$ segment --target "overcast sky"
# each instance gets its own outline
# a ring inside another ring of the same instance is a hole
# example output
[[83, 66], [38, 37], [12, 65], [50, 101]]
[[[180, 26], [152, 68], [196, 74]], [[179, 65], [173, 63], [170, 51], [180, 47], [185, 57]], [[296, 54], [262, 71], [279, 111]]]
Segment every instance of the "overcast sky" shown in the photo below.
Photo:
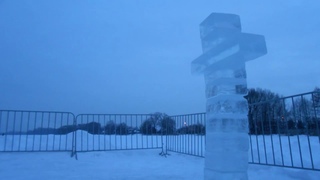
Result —
[[0, 109], [48, 110], [69, 111], [76, 113], [141, 113], [164, 112], [171, 115], [205, 111], [204, 77], [191, 75], [191, 62], [202, 53], [199, 32], [199, 24], [212, 12], [240, 14], [243, 32], [265, 35], [268, 54], [246, 64], [249, 88], [266, 88], [283, 95], [289, 95], [311, 91], [320, 84], [320, 0], [292, 0], [288, 1], [272, 0], [267, 1], [245, 0], [240, 1], [236, 0], [151, 0], [56, 0], [52, 1], [34, 0], [0, 0]]

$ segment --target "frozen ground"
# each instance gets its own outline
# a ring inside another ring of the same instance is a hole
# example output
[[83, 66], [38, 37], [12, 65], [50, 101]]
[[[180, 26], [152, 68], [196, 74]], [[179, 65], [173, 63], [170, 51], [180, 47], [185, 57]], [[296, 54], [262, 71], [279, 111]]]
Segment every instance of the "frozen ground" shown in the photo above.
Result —
[[[131, 179], [129, 180], [145, 179], [149, 180], [153, 179], [192, 180], [203, 179], [203, 173], [204, 159], [197, 157], [174, 153], [166, 158], [158, 155], [161, 149], [154, 149], [152, 150], [132, 150], [110, 151], [78, 153], [78, 160], [69, 157], [70, 153], [64, 152], [50, 153], [52, 152], [30, 153], [0, 153], [0, 171], [1, 179], [8, 180], [31, 180], [44, 179], [48, 180], [67, 179], [93, 179], [97, 180], [102, 179], [104, 180], [109, 179]], [[320, 171], [315, 171], [305, 170], [285, 168], [257, 165], [249, 165], [249, 178], [253, 180], [257, 179], [262, 180], [290, 180], [288, 179], [318, 180], [320, 176]]]
[[[77, 131], [77, 141], [82, 142], [77, 144], [77, 150], [112, 150], [114, 151], [84, 152], [78, 153], [78, 160], [70, 157], [71, 151], [72, 134], [64, 135], [44, 135], [0, 136], [0, 150], [16, 151], [31, 150], [66, 150], [70, 152], [0, 152], [0, 180], [32, 180], [83, 179], [120, 179], [118, 180], [127, 179], [133, 180], [138, 179], [157, 179], [175, 180], [179, 179], [188, 180], [192, 180], [203, 179], [204, 158], [169, 152], [171, 155], [167, 157], [159, 156], [161, 149], [129, 150], [114, 150], [117, 148], [139, 148], [146, 147], [151, 148], [157, 147], [161, 140], [160, 136], [145, 136], [139, 135], [117, 136], [91, 135], [82, 131]], [[256, 165], [249, 165], [249, 178], [253, 180], [257, 179], [262, 180], [287, 180], [291, 179], [312, 180], [318, 180], [320, 176], [320, 171], [315, 171]], [[258, 152], [256, 148], [259, 147], [262, 162], [264, 162], [263, 156], [266, 152], [269, 162], [273, 162], [273, 156], [277, 164], [280, 164], [279, 147], [279, 136], [253, 136], [252, 140], [254, 152]], [[304, 164], [308, 167], [310, 166], [309, 157], [308, 142], [312, 143], [312, 147], [315, 168], [320, 166], [319, 155], [320, 145], [317, 137], [310, 137], [310, 141], [304, 136], [299, 136], [301, 143], [301, 151], [304, 158]], [[197, 139], [201, 141], [204, 136], [189, 136], [181, 136], [179, 140], [177, 136], [173, 136], [173, 140], [168, 142], [169, 146], [176, 140], [176, 145], [190, 147], [181, 152], [188, 153], [192, 152], [193, 146], [198, 143]], [[297, 148], [298, 136], [289, 136], [294, 163], [299, 165], [299, 148]], [[290, 158], [290, 152], [288, 148], [288, 136], [281, 137], [285, 162], [288, 165]], [[189, 143], [184, 144], [179, 141], [189, 141]], [[256, 159], [256, 154], [253, 155], [254, 159]]]

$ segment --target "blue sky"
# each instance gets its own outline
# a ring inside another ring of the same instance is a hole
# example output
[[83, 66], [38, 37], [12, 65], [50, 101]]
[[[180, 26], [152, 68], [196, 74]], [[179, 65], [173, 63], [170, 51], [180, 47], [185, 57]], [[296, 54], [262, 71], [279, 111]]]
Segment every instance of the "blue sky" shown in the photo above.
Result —
[[61, 111], [71, 111], [75, 113], [149, 113], [158, 111], [173, 114], [201, 112], [205, 111], [204, 80], [202, 76], [191, 75], [191, 61], [202, 54], [199, 31], [199, 24], [212, 12], [234, 13], [240, 15], [243, 32], [265, 35], [268, 54], [246, 64], [249, 88], [262, 87], [284, 95], [290, 95], [310, 91], [316, 86], [320, 86], [320, 33], [320, 13], [318, 9], [320, 2], [316, 0], [305, 1], [301, 0], [283, 1], [273, 0], [262, 2], [251, 0], [238, 1], [234, 0], [201, 0], [197, 1], [175, 0], [156, 0], [152, 1], [142, 0], [112, 0], [80, 1], [66, 0], [48, 1], [36, 0], [30, 1], [24, 0], [18, 1], [0, 0], [0, 103], [0, 109], [56, 110]]

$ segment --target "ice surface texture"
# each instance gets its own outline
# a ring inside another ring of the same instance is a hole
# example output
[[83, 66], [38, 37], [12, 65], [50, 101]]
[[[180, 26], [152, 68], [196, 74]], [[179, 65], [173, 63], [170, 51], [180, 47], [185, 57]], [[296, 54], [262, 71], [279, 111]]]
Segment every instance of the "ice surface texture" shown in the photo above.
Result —
[[241, 26], [240, 17], [234, 14], [212, 13], [200, 24], [200, 35], [202, 42], [202, 46], [203, 54], [201, 55], [192, 62], [192, 73], [200, 73], [205, 75], [207, 105], [206, 106], [207, 115], [206, 132], [205, 174], [205, 179], [232, 179], [243, 180], [248, 179], [247, 173], [248, 163], [248, 140], [247, 101], [243, 98], [247, 92], [247, 88], [245, 62], [251, 60], [255, 59], [267, 53], [266, 45], [264, 37], [260, 35], [244, 33], [241, 32]]
[[196, 59], [192, 63], [192, 73], [209, 73], [214, 70], [221, 69], [239, 69], [239, 65], [241, 65], [246, 61], [252, 60], [257, 58], [267, 53], [266, 45], [265, 41], [264, 36], [254, 34], [244, 33], [241, 32], [241, 27], [240, 18], [238, 15], [217, 13], [213, 13], [203, 21], [200, 25], [200, 32], [202, 43], [203, 54]]

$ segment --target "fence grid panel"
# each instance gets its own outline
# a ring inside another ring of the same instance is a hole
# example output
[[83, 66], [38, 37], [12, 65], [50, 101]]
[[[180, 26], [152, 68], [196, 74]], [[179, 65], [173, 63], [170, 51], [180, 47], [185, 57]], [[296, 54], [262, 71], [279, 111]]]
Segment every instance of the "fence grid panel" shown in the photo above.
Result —
[[147, 125], [152, 115], [148, 114], [81, 114], [76, 117], [77, 124], [76, 127], [76, 137], [77, 141], [76, 146], [76, 151], [79, 152], [97, 151], [120, 150], [147, 149], [155, 149], [162, 148], [162, 140], [163, 136], [156, 132], [151, 132], [153, 127]]
[[204, 157], [205, 147], [205, 119], [206, 113], [197, 113], [195, 114], [180, 115], [170, 116], [175, 122], [175, 132], [167, 135], [167, 142], [166, 147], [168, 151], [176, 152], [195, 156]]
[[307, 93], [260, 102], [249, 104], [249, 108], [248, 121], [249, 119], [250, 151], [249, 162], [255, 164], [259, 164], [308, 169], [316, 170], [320, 170], [320, 139], [319, 126], [320, 122], [319, 115], [319, 107], [320, 101], [314, 97], [319, 96], [319, 92], [311, 92]]
[[0, 152], [43, 152], [66, 151], [73, 151], [74, 135], [74, 114], [67, 112], [39, 111], [32, 111], [10, 110], [0, 110]]
[[[168, 151], [203, 157], [205, 156], [206, 132], [206, 114], [202, 113], [178, 115], [167, 117], [159, 121], [154, 114], [81, 114], [76, 116], [69, 112], [41, 111], [0, 110], [0, 152], [48, 152], [71, 151], [73, 156], [78, 152], [99, 151], [145, 149], [162, 149], [161, 155]], [[249, 163], [267, 165], [315, 170], [320, 170], [320, 93], [317, 91], [260, 102], [249, 104], [248, 118], [249, 138]]]
[[[250, 145], [249, 150], [249, 163], [267, 165], [315, 170], [320, 170], [320, 135], [319, 131], [320, 127], [320, 92], [309, 92], [292, 96], [249, 104], [248, 120], [249, 122], [249, 136], [248, 140]], [[167, 147], [168, 151], [176, 152], [186, 154], [203, 157], [205, 156], [205, 131], [195, 132], [197, 126], [199, 130], [199, 123], [205, 127], [206, 114], [204, 113], [171, 116], [176, 122], [176, 133], [173, 135], [168, 135], [168, 143]]]

